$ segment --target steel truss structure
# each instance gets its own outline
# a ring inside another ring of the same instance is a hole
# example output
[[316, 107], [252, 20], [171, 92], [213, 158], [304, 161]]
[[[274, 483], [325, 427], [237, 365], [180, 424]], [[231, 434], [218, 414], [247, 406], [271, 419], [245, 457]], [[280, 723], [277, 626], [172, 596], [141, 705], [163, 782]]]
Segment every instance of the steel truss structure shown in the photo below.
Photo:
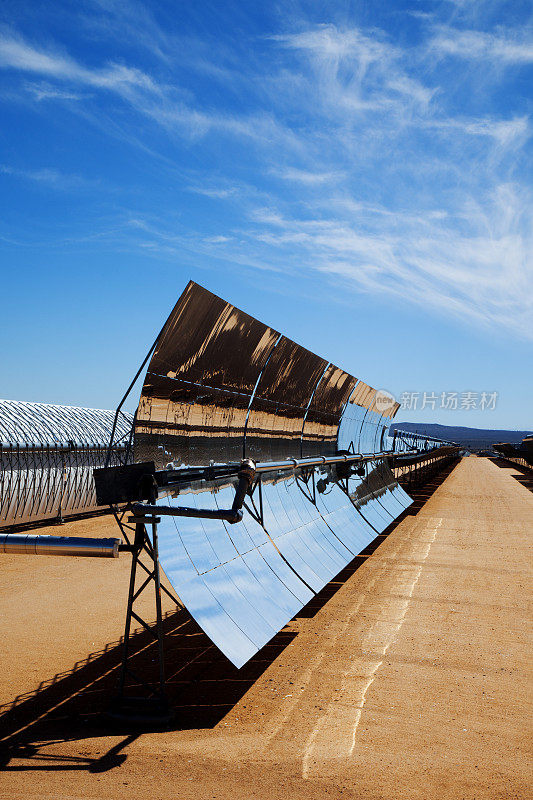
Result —
[[[111, 506], [125, 543], [119, 548], [132, 554], [126, 613], [122, 663], [119, 680], [118, 693], [109, 711], [112, 717], [120, 719], [126, 717], [130, 720], [137, 718], [143, 722], [164, 723], [171, 718], [166, 696], [165, 679], [164, 644], [162, 621], [161, 592], [165, 592], [177, 606], [181, 605], [179, 600], [161, 584], [157, 529], [160, 519], [156, 516], [131, 516], [131, 508]], [[135, 655], [131, 651], [132, 626], [135, 622], [148, 632], [157, 647], [157, 669], [149, 675], [142, 675], [131, 666]], [[142, 616], [137, 603], [140, 596], [151, 589], [153, 593], [155, 624]], [[134, 695], [130, 690], [134, 686]], [[140, 697], [139, 690], [144, 693]]]

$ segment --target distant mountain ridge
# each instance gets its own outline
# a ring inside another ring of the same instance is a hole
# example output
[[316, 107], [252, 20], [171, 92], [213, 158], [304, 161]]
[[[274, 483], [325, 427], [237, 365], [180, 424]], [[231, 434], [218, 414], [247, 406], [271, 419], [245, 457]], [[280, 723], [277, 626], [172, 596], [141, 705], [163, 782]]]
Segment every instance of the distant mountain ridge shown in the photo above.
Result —
[[456, 442], [468, 449], [488, 449], [494, 443], [501, 442], [520, 443], [525, 436], [531, 433], [531, 430], [515, 430], [470, 428], [461, 426], [450, 426], [431, 423], [418, 423], [395, 421], [390, 427], [389, 431], [390, 435], [395, 429], [419, 433], [437, 438]]

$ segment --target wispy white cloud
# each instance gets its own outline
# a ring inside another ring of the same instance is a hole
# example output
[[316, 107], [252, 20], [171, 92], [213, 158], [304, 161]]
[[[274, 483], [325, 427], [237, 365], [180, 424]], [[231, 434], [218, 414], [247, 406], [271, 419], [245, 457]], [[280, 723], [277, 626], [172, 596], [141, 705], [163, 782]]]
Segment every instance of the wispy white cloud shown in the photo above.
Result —
[[133, 42], [137, 48], [143, 48], [156, 57], [168, 63], [171, 58], [173, 39], [156, 21], [150, 7], [137, 0], [89, 0], [84, 9], [77, 9], [78, 14], [82, 14], [83, 26], [86, 32], [94, 34], [100, 40], [104, 37], [116, 42], [118, 30], [121, 41]]
[[0, 173], [31, 181], [48, 187], [63, 191], [72, 191], [83, 189], [95, 188], [101, 185], [100, 181], [83, 177], [75, 174], [68, 174], [56, 169], [50, 168], [42, 168], [34, 170], [17, 168], [6, 164], [0, 164]]
[[389, 58], [393, 48], [388, 44], [382, 41], [376, 36], [368, 36], [356, 28], [341, 30], [333, 24], [325, 24], [296, 33], [275, 36], [271, 37], [287, 48], [315, 53], [318, 58], [324, 63], [329, 62], [337, 68], [342, 60], [349, 58], [355, 60], [359, 65], [360, 73], [364, 73], [371, 63]]
[[[247, 89], [237, 103], [218, 103], [216, 93], [205, 97], [188, 86], [185, 92], [173, 70], [154, 71], [141, 62], [106, 61], [91, 67], [63, 51], [40, 48], [13, 34], [0, 35], [0, 66], [40, 77], [41, 81], [24, 86], [38, 100], [87, 100], [70, 104], [95, 117], [107, 135], [115, 130], [110, 109], [104, 118], [98, 98], [110, 96], [114, 112], [119, 96], [123, 102], [124, 140], [144, 148], [148, 158], [160, 157], [173, 181], [174, 149], [157, 151], [161, 137], [143, 136], [139, 113], [170, 141], [185, 137], [187, 148], [204, 147], [217, 169], [182, 168], [180, 188], [211, 199], [201, 226], [175, 224], [187, 212], [177, 204], [164, 223], [147, 214], [132, 215], [116, 237], [121, 247], [141, 248], [155, 257], [174, 259], [184, 250], [248, 268], [283, 272], [340, 285], [343, 298], [349, 289], [390, 296], [524, 336], [531, 330], [531, 224], [533, 205], [530, 194], [520, 185], [524, 150], [530, 135], [530, 122], [523, 110], [496, 111], [489, 102], [473, 104], [454, 98], [454, 82], [434, 69], [434, 54], [520, 65], [529, 64], [529, 45], [515, 32], [458, 31], [448, 26], [435, 29], [433, 18], [423, 18], [427, 38], [416, 46], [402, 46], [381, 31], [331, 25], [301, 25], [299, 30], [266, 39], [267, 58], [247, 61]], [[219, 79], [240, 84], [243, 65], [214, 53], [210, 60], [204, 51], [196, 67], [203, 76], [219, 71]], [[143, 18], [137, 4], [102, 0], [110, 20], [126, 14], [130, 34]], [[165, 36], [147, 24], [143, 52], [151, 44], [163, 63], [170, 63]], [[10, 173], [59, 188], [62, 176], [52, 170], [20, 171]], [[461, 72], [474, 96], [478, 86], [462, 66]], [[216, 215], [217, 204], [225, 204], [223, 214]]]
[[415, 76], [407, 74], [403, 65], [404, 54], [401, 49], [393, 45], [379, 32], [364, 33], [358, 28], [341, 29], [331, 23], [293, 34], [273, 37], [280, 46], [300, 54], [311, 68], [313, 79], [308, 86], [308, 102], [315, 103], [319, 101], [337, 116], [351, 112], [357, 114], [382, 111], [404, 113], [414, 108], [425, 109], [433, 97], [434, 89], [423, 85]]
[[249, 246], [249, 242], [238, 233], [227, 235], [221, 234], [209, 236], [190, 230], [186, 231], [176, 226], [165, 226], [158, 220], [149, 219], [137, 216], [128, 219], [124, 227], [135, 231], [134, 239], [123, 238], [120, 246], [133, 250], [140, 246], [156, 257], [174, 258], [183, 256], [184, 251], [195, 254], [206, 256], [251, 270], [285, 273], [287, 269], [271, 262], [266, 254], [252, 251]]
[[88, 94], [70, 90], [66, 90], [46, 82], [34, 83], [29, 82], [25, 84], [25, 88], [37, 101], [48, 100], [71, 101], [69, 100], [79, 101], [87, 99]]
[[228, 242], [232, 241], [233, 237], [230, 237], [222, 235], [218, 235], [216, 236], [211, 236], [204, 239], [205, 243], [210, 244], [225, 244]]
[[429, 88], [423, 85], [420, 81], [414, 80], [406, 75], [398, 74], [386, 80], [386, 85], [391, 91], [410, 99], [422, 108], [427, 107], [437, 91], [433, 88]]
[[308, 186], [321, 185], [327, 183], [336, 182], [343, 177], [341, 172], [317, 172], [309, 170], [300, 169], [293, 167], [287, 167], [283, 169], [273, 169], [271, 173], [284, 180], [301, 184]]
[[468, 119], [455, 117], [434, 118], [425, 122], [426, 126], [448, 132], [456, 132], [463, 135], [487, 137], [494, 140], [503, 148], [515, 144], [522, 145], [531, 133], [528, 116], [521, 116], [506, 120], [492, 118]]
[[460, 317], [465, 320], [504, 328], [522, 337], [533, 338], [533, 299], [531, 292], [533, 270], [531, 221], [533, 217], [533, 198], [512, 185], [501, 185], [485, 202], [484, 209], [467, 207], [458, 210], [463, 222], [463, 231], [454, 225], [447, 214], [431, 213], [424, 217], [403, 214], [364, 216], [354, 220], [341, 220], [338, 215], [324, 219], [305, 219], [286, 216], [274, 209], [258, 209], [252, 217], [262, 228], [248, 231], [249, 238], [278, 252], [280, 261], [307, 266], [308, 277], [318, 272], [347, 288], [399, 297], [405, 302]]
[[[69, 56], [50, 52], [34, 47], [19, 37], [11, 35], [0, 35], [0, 67], [38, 74], [77, 86], [82, 85], [118, 94], [138, 112], [148, 117], [169, 132], [176, 132], [194, 138], [202, 138], [213, 131], [259, 143], [278, 143], [295, 150], [299, 149], [298, 137], [287, 127], [279, 123], [273, 115], [262, 111], [248, 114], [229, 114], [219, 110], [193, 107], [182, 99], [184, 94], [180, 86], [169, 86], [161, 84], [139, 68], [111, 62], [104, 67], [88, 68]], [[66, 99], [63, 91], [48, 88], [37, 94], [31, 84], [29, 89], [38, 99], [51, 98], [55, 92], [57, 99]]]
[[400, 299], [402, 303], [429, 310], [495, 331], [503, 330], [520, 338], [533, 338], [533, 296], [531, 290], [533, 275], [533, 196], [514, 184], [500, 184], [487, 196], [466, 199], [458, 197], [454, 214], [438, 208], [417, 214], [368, 205], [335, 195], [323, 200], [321, 211], [304, 216], [279, 208], [273, 197], [269, 206], [250, 208], [251, 226], [229, 228], [223, 233], [206, 236], [199, 232], [178, 230], [141, 219], [130, 219], [130, 226], [142, 232], [141, 246], [155, 257], [173, 258], [184, 250], [250, 269], [268, 270], [289, 276], [292, 283], [321, 286], [326, 280], [344, 301], [354, 291]]
[[191, 186], [187, 189], [197, 194], [203, 195], [212, 199], [226, 199], [235, 195], [238, 191], [236, 187], [224, 188], [204, 186]]
[[520, 65], [533, 63], [533, 40], [524, 38], [522, 34], [510, 30], [499, 33], [489, 33], [481, 31], [456, 29], [449, 27], [442, 27], [429, 44], [429, 49], [443, 55], [452, 56], [469, 60], [480, 60], [494, 62], [505, 65]]
[[157, 88], [151, 78], [139, 69], [126, 66], [122, 64], [112, 63], [103, 68], [91, 69], [81, 65], [69, 56], [47, 52], [32, 46], [19, 37], [0, 34], [0, 66], [47, 76], [71, 82], [114, 91], [121, 93], [132, 87], [140, 88], [152, 92], [156, 92]]
[[202, 138], [211, 133], [223, 134], [236, 139], [243, 139], [273, 148], [280, 145], [288, 151], [301, 152], [302, 144], [298, 136], [288, 127], [280, 123], [273, 114], [264, 112], [243, 114], [233, 114], [211, 109], [207, 110], [195, 108], [171, 98], [154, 102], [152, 98], [147, 101], [141, 100], [136, 103], [136, 108], [169, 132], [178, 132], [194, 139]]

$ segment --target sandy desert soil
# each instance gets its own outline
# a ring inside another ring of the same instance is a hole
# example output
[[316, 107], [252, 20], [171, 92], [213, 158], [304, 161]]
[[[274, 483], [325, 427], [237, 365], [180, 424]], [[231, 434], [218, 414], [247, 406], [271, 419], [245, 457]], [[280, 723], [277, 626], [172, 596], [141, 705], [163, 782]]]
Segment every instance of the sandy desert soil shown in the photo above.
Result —
[[[531, 795], [531, 686], [528, 607], [531, 594], [530, 534], [533, 527], [533, 481], [488, 459], [466, 458], [444, 479], [437, 479], [405, 517], [368, 548], [241, 670], [235, 670], [184, 612], [165, 600], [169, 693], [178, 715], [171, 729], [150, 732], [110, 727], [100, 714], [112, 697], [117, 676], [130, 558], [124, 554], [118, 561], [1, 556], [2, 670], [0, 674], [1, 747], [0, 797], [6, 800], [132, 798], [215, 800], [347, 798], [402, 800], [526, 798]], [[113, 518], [100, 517], [64, 525], [61, 534], [116, 536]], [[146, 633], [136, 635], [140, 668], [151, 667], [153, 655]], [[154, 618], [148, 596], [144, 613]]]

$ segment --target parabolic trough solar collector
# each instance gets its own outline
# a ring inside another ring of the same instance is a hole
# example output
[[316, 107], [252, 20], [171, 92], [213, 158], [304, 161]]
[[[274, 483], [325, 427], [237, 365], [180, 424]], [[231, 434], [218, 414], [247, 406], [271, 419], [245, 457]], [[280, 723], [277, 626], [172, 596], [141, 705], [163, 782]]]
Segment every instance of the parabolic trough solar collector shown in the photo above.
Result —
[[[398, 407], [394, 402], [380, 412], [373, 388], [190, 281], [166, 322], [150, 361], [135, 420], [134, 443], [135, 461], [154, 461], [157, 469], [237, 462], [244, 458], [265, 462], [347, 453], [378, 453], [383, 450], [387, 430]], [[350, 474], [340, 479], [335, 465], [283, 471], [275, 468], [261, 475], [260, 485], [246, 501], [242, 523], [231, 525], [220, 520], [162, 516], [158, 529], [160, 562], [181, 601], [211, 639], [238, 668], [244, 664], [312, 598], [412, 502], [397, 483], [383, 456], [366, 463], [365, 475]], [[202, 509], [231, 508], [237, 477], [193, 483], [180, 491], [180, 502]], [[158, 504], [173, 504], [175, 492], [159, 497]]]

